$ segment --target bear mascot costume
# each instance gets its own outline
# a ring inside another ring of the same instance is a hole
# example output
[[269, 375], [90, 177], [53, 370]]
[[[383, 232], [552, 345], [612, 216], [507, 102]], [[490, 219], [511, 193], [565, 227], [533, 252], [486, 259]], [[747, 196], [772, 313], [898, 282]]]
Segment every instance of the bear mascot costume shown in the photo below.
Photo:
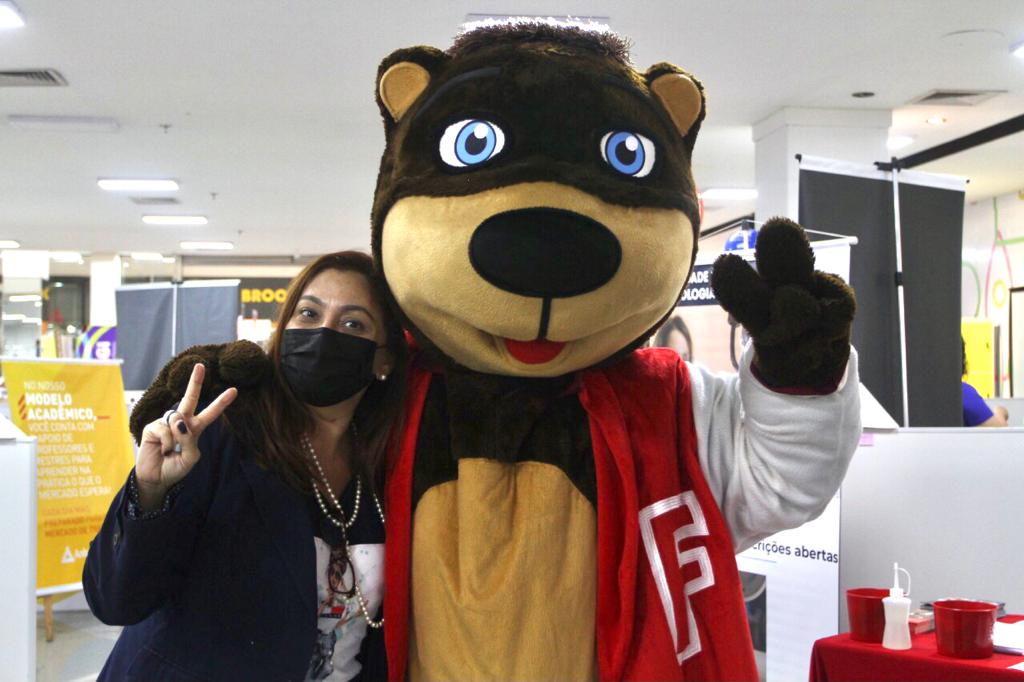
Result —
[[[664, 62], [640, 72], [630, 64], [625, 42], [611, 34], [541, 23], [519, 23], [465, 32], [446, 52], [424, 46], [398, 50], [382, 61], [376, 83], [386, 140], [372, 212], [372, 249], [414, 349], [404, 422], [387, 473], [385, 638], [391, 680], [704, 680], [757, 678], [734, 554], [775, 532], [820, 515], [842, 480], [860, 433], [856, 356], [849, 346], [854, 294], [840, 279], [815, 271], [812, 251], [800, 227], [783, 219], [772, 220], [759, 232], [755, 270], [733, 254], [718, 260], [711, 280], [718, 300], [751, 334], [737, 375], [714, 375], [665, 349], [643, 348], [680, 299], [696, 252], [700, 215], [690, 159], [705, 110], [704, 88], [693, 76]], [[136, 409], [135, 428], [160, 414], [179, 395], [192, 362], [205, 357], [211, 366], [204, 395], [236, 382], [218, 374], [217, 348], [173, 362]], [[245, 377], [245, 352], [233, 351], [230, 374]]]

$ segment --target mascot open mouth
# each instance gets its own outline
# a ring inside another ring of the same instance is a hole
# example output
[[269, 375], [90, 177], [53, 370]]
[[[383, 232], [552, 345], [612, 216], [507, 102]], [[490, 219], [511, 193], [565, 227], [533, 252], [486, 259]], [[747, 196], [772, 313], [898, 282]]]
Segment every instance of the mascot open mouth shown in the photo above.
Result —
[[505, 338], [503, 342], [510, 355], [521, 363], [534, 365], [547, 363], [555, 359], [566, 345], [566, 342], [557, 342], [544, 339], [538, 339], [526, 342]]

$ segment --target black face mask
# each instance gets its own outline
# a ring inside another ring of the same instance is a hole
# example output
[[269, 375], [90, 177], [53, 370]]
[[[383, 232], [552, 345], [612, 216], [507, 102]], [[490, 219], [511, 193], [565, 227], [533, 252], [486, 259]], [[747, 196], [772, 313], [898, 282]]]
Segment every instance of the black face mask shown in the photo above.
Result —
[[283, 334], [281, 352], [281, 368], [287, 383], [296, 396], [305, 403], [320, 407], [337, 404], [353, 396], [374, 381], [373, 362], [377, 345], [371, 340], [339, 332], [326, 327], [313, 329], [286, 329]]

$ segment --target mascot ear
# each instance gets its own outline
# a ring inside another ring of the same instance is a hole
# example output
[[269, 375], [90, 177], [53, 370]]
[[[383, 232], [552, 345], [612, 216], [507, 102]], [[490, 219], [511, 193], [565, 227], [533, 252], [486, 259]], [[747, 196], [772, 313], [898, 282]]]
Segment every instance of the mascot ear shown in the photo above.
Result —
[[646, 72], [645, 78], [651, 91], [667, 112], [670, 118], [691, 151], [705, 113], [705, 100], [702, 86], [697, 79], [671, 64], [661, 63], [653, 66]]
[[429, 47], [415, 47], [397, 50], [387, 57], [379, 66], [377, 80], [377, 98], [382, 114], [388, 124], [397, 123], [427, 88], [434, 74], [449, 59], [442, 51]]

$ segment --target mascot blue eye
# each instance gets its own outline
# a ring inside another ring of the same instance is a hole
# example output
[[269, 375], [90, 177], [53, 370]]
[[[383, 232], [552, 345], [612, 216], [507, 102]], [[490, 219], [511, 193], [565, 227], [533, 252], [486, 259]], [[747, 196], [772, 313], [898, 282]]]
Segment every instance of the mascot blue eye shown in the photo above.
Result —
[[445, 130], [440, 140], [439, 151], [442, 161], [449, 166], [459, 168], [478, 165], [492, 158], [501, 152], [505, 143], [504, 132], [495, 124], [481, 119], [467, 119], [449, 125]]
[[656, 149], [654, 143], [646, 137], [637, 133], [625, 131], [612, 131], [603, 136], [600, 143], [600, 149], [603, 160], [619, 173], [634, 177], [645, 177], [651, 172], [656, 156]]

